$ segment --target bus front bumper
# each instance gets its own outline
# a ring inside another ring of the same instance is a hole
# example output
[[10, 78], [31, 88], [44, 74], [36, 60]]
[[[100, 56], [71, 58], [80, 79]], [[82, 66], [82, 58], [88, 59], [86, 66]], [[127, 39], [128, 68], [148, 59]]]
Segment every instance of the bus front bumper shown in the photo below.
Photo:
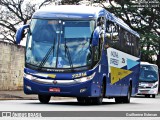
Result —
[[54, 96], [71, 97], [87, 97], [91, 96], [91, 82], [92, 82], [91, 80], [86, 82], [79, 83], [73, 84], [66, 84], [66, 85], [64, 84], [60, 85], [55, 83], [49, 84], [40, 83], [30, 80], [26, 78], [24, 78], [24, 93], [27, 94], [38, 94]]
[[146, 94], [150, 95], [154, 95], [158, 94], [158, 89], [154, 88], [149, 88], [151, 89], [138, 89], [138, 94], [136, 95], [148, 95]]

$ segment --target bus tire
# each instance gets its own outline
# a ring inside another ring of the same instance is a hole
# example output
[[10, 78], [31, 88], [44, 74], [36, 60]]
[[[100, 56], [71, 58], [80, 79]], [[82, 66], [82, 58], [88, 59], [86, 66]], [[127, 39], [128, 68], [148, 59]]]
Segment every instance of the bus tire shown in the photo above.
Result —
[[85, 103], [85, 99], [82, 97], [77, 97], [78, 104], [79, 103], [84, 104]]
[[157, 96], [153, 95], [152, 94], [152, 98], [155, 98]]
[[38, 98], [41, 103], [45, 104], [49, 103], [51, 96], [47, 95], [38, 95]]
[[87, 105], [91, 105], [92, 103], [92, 98], [86, 97], [85, 100], [85, 104]]
[[128, 89], [127, 96], [123, 97], [123, 103], [130, 103], [130, 99], [132, 90], [131, 84]]
[[102, 83], [100, 96], [98, 97], [96, 97], [92, 98], [92, 103], [97, 105], [101, 105], [103, 101], [103, 97], [105, 93], [104, 83]]
[[121, 97], [115, 97], [115, 102], [118, 103], [122, 103], [123, 102], [123, 98]]
[[88, 97], [77, 97], [77, 99], [78, 103], [82, 104], [86, 104], [87, 105], [92, 103], [92, 99]]
[[146, 98], [150, 98], [150, 95], [146, 94], [148, 95], [145, 95]]
[[101, 105], [103, 100], [103, 98], [99, 97], [96, 97], [92, 98], [92, 103], [95, 105]]

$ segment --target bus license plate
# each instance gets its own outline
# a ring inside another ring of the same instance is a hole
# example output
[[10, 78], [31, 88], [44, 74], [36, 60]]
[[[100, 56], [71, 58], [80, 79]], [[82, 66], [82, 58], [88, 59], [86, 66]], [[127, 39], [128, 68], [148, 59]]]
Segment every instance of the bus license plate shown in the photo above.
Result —
[[49, 88], [49, 91], [52, 92], [60, 92], [60, 88]]
[[142, 91], [142, 94], [147, 94], [149, 92], [147, 91]]

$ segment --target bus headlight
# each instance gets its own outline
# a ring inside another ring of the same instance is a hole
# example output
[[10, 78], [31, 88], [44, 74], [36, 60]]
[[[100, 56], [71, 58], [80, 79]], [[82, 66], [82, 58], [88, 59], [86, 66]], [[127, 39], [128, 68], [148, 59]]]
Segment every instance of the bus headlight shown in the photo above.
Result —
[[76, 79], [74, 80], [77, 82], [85, 82], [90, 80], [93, 79], [94, 75], [95, 77], [95, 71], [93, 74], [89, 76]]
[[30, 80], [33, 80], [37, 78], [29, 74], [24, 73], [24, 77]]
[[157, 88], [159, 86], [157, 84], [153, 86], [153, 88]]

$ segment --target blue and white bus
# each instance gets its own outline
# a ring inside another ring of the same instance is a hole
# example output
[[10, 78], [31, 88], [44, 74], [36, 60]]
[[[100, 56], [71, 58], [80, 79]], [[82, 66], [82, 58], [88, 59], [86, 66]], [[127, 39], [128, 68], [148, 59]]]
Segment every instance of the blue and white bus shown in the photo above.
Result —
[[17, 45], [21, 41], [24, 30], [27, 28], [28, 32], [26, 46], [24, 76], [24, 94], [37, 94], [41, 103], [48, 103], [51, 97], [52, 96], [75, 97], [77, 98], [78, 102], [88, 104], [101, 104], [104, 97], [105, 98], [114, 98], [117, 103], [130, 103], [130, 96], [136, 95], [138, 88], [138, 81], [140, 65], [139, 50], [139, 34], [133, 30], [121, 20], [103, 8], [100, 7], [84, 6], [79, 5], [75, 6], [56, 6], [46, 7], [36, 11], [33, 15], [29, 25], [25, 25], [18, 29], [16, 36]]
[[139, 82], [138, 95], [145, 95], [145, 97], [150, 97], [152, 94], [152, 98], [155, 98], [158, 93], [159, 81], [158, 66], [156, 64], [152, 64], [147, 62], [140, 62], [140, 71]]

